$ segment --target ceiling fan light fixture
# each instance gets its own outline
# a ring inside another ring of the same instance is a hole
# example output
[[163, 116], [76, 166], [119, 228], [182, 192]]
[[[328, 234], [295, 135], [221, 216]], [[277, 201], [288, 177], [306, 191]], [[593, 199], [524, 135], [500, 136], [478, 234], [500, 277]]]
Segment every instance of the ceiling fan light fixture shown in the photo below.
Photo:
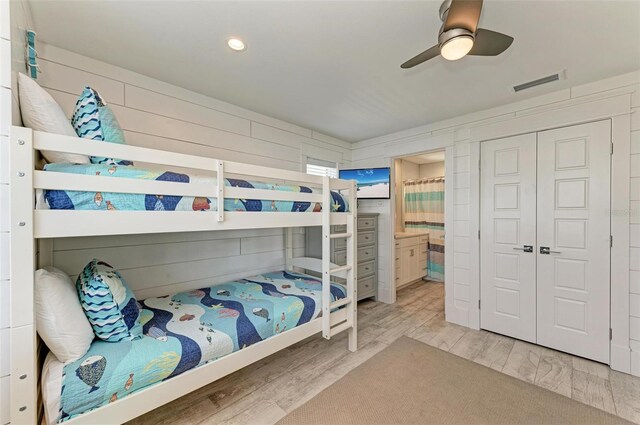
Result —
[[440, 48], [442, 56], [446, 59], [452, 61], [458, 60], [462, 58], [468, 54], [473, 47], [474, 41], [473, 37], [469, 35], [459, 35], [461, 36], [454, 37], [446, 41], [442, 44]]
[[242, 51], [246, 50], [246, 45], [240, 38], [234, 37], [232, 37], [227, 40], [228, 47], [235, 51]]

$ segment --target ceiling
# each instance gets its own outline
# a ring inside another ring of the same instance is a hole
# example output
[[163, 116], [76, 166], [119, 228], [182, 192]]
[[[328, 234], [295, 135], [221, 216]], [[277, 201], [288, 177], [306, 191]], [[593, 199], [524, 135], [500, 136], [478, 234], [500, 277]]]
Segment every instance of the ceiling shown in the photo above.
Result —
[[[399, 64], [436, 43], [439, 26], [438, 9], [441, 2], [425, 1], [225, 2], [203, 1], [30, 1], [38, 37], [48, 43], [271, 116], [350, 141], [358, 141], [619, 74], [640, 69], [640, 1], [485, 1], [480, 26], [515, 36], [513, 46], [499, 57], [467, 57], [454, 63], [438, 58], [409, 70], [402, 70]], [[568, 79], [515, 94], [511, 86], [565, 69]], [[249, 48], [243, 53], [232, 52], [225, 44], [228, 36], [241, 36]]]
[[441, 162], [445, 160], [445, 151], [438, 151], [419, 155], [404, 157], [401, 159], [420, 165]]

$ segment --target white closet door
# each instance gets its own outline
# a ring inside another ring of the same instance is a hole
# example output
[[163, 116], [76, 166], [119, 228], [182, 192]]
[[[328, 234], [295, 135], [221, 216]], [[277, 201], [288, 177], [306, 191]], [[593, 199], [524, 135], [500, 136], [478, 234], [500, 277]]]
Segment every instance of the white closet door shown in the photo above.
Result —
[[602, 121], [538, 133], [538, 214], [537, 239], [539, 245], [537, 267], [537, 339], [539, 344], [606, 363], [609, 362], [610, 292], [610, 121]]
[[536, 339], [536, 178], [536, 134], [529, 134], [482, 143], [481, 154], [481, 328], [535, 343]]

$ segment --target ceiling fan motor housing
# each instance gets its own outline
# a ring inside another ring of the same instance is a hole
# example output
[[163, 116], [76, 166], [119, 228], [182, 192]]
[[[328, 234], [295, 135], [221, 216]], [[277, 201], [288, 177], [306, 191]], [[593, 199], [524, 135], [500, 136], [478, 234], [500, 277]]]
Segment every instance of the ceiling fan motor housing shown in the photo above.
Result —
[[467, 29], [461, 28], [453, 28], [447, 31], [444, 31], [445, 25], [448, 15], [452, 0], [444, 0], [440, 7], [439, 12], [440, 19], [443, 23], [441, 26], [439, 31], [438, 42], [440, 46], [444, 45], [447, 42], [455, 38], [463, 36], [468, 37], [475, 39], [475, 34], [471, 31]]
[[455, 28], [445, 32], [441, 31], [438, 38], [438, 42], [440, 46], [453, 39], [459, 37], [469, 37], [475, 39], [474, 33], [466, 29], [460, 28]]

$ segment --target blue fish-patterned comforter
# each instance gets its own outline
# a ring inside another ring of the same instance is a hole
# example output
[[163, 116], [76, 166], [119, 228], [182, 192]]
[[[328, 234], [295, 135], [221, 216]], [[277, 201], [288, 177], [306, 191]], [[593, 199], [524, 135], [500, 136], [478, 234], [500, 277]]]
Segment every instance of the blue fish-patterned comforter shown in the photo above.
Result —
[[[102, 210], [155, 211], [217, 211], [216, 203], [205, 197], [190, 197], [147, 194], [134, 194], [53, 190], [44, 190], [44, 200], [49, 209]], [[79, 164], [55, 163], [45, 165], [45, 171], [49, 171], [88, 175], [94, 175], [175, 182], [207, 184], [214, 185], [216, 180], [210, 177], [182, 174], [169, 171], [148, 170], [132, 166], [123, 166], [103, 164]], [[242, 211], [317, 212], [322, 210], [322, 203], [279, 201], [225, 198], [224, 211]], [[304, 186], [284, 185], [227, 178], [224, 182], [226, 186], [306, 193], [314, 193], [313, 189]], [[331, 191], [333, 203], [332, 212], [343, 212], [348, 211], [347, 199], [337, 192]]]
[[[320, 316], [321, 310], [321, 281], [308, 275], [279, 271], [165, 297], [150, 298], [141, 302], [143, 308], [141, 316], [144, 336], [138, 340], [113, 343], [95, 339], [85, 356], [64, 366], [59, 416], [59, 421], [63, 421], [126, 396], [138, 390], [167, 379], [288, 330]], [[345, 288], [341, 285], [331, 284], [332, 301], [345, 297]]]

